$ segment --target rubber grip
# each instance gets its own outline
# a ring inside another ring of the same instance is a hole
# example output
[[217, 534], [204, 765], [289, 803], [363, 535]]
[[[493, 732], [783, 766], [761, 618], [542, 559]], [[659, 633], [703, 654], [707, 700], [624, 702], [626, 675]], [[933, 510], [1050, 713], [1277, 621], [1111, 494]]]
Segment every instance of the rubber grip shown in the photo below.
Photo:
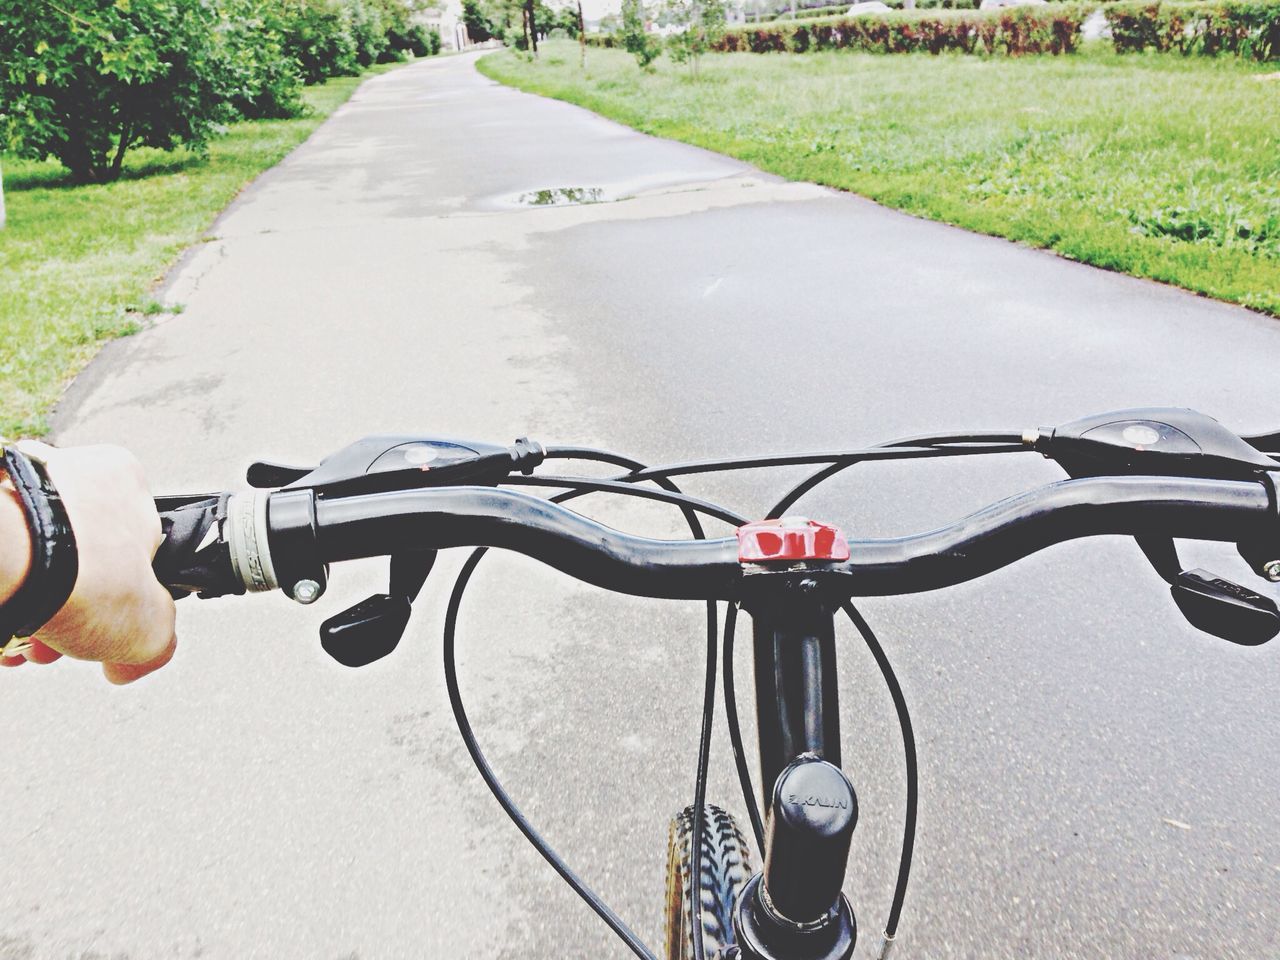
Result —
[[229, 494], [219, 494], [195, 500], [167, 509], [162, 508], [174, 502], [175, 498], [166, 498], [158, 502], [164, 539], [154, 557], [153, 568], [157, 578], [176, 599], [195, 593], [204, 599], [232, 594], [242, 594], [246, 590], [234, 571], [228, 545], [223, 538], [222, 523], [226, 516]]

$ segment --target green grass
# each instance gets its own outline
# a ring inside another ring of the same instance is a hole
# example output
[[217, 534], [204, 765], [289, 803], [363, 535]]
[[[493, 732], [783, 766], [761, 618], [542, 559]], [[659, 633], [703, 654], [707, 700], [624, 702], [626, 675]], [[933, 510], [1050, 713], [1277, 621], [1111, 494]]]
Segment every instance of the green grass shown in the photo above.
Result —
[[1057, 251], [1065, 257], [1161, 281], [1280, 316], [1280, 84], [1275, 65], [1170, 55], [1117, 55], [1101, 43], [1067, 57], [883, 56], [845, 52], [795, 55], [716, 54], [705, 58], [700, 83], [664, 58], [646, 75], [625, 52], [592, 49], [585, 74], [578, 69], [576, 53], [550, 44], [539, 63], [503, 52], [480, 60], [481, 72], [510, 85], [575, 103], [644, 131], [726, 153], [780, 175], [850, 190], [904, 211]]
[[109, 185], [75, 186], [56, 162], [37, 163], [2, 158], [8, 225], [0, 234], [0, 435], [36, 435], [48, 430], [48, 415], [66, 382], [93, 356], [103, 340], [135, 332], [164, 310], [151, 291], [182, 251], [203, 236], [214, 219], [248, 182], [283, 158], [353, 93], [363, 78], [340, 78], [304, 91], [310, 113], [302, 119], [238, 123], [210, 145], [207, 156], [142, 149], [129, 154], [122, 180]]

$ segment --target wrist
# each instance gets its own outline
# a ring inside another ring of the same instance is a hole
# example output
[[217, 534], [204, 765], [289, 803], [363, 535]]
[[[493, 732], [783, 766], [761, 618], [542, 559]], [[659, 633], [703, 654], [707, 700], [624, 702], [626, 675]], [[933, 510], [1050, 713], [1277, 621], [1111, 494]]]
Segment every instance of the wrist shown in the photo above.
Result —
[[23, 506], [17, 492], [8, 480], [0, 484], [0, 604], [7, 602], [27, 579], [31, 569], [31, 539]]

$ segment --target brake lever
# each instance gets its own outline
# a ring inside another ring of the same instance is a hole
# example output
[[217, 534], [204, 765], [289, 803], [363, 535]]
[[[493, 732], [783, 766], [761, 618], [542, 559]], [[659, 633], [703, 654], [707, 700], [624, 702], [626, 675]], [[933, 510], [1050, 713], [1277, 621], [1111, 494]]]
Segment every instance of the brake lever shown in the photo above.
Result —
[[1280, 609], [1272, 599], [1203, 569], [1183, 569], [1174, 541], [1170, 538], [1136, 537], [1137, 543], [1158, 574], [1170, 584], [1170, 593], [1183, 616], [1194, 627], [1209, 634], [1240, 645], [1254, 646], [1267, 642], [1280, 633]]
[[251, 487], [259, 489], [272, 489], [295, 483], [312, 472], [317, 468], [299, 467], [264, 461], [256, 461], [250, 465], [246, 472], [246, 481]]
[[394, 554], [390, 560], [390, 585], [387, 593], [373, 595], [325, 621], [320, 628], [322, 648], [336, 661], [348, 667], [365, 666], [390, 654], [397, 646], [407, 626], [413, 601], [421, 590], [436, 560], [437, 550], [428, 550]]

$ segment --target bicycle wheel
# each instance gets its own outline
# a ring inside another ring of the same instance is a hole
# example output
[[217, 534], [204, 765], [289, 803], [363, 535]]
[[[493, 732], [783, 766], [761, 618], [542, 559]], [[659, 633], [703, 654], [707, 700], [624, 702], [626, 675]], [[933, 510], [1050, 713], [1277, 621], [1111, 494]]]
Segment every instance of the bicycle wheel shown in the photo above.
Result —
[[[706, 960], [715, 960], [736, 942], [732, 922], [732, 911], [738, 895], [752, 875], [750, 852], [744, 835], [731, 813], [708, 803], [704, 808], [701, 873], [702, 926]], [[668, 960], [694, 960], [693, 925], [695, 920], [690, 897], [694, 808], [689, 806], [671, 821], [669, 835], [669, 854], [666, 887], [666, 940]]]

